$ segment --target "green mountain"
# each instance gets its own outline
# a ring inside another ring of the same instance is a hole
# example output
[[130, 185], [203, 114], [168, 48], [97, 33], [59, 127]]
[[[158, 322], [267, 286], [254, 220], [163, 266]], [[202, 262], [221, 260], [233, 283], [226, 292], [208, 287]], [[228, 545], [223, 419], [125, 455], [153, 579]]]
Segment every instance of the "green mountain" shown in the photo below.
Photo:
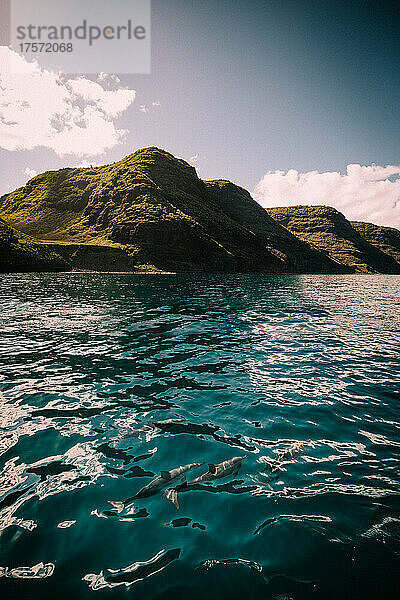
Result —
[[[247, 191], [226, 180], [206, 181], [199, 179], [194, 168], [187, 163], [158, 148], [145, 148], [113, 164], [99, 167], [64, 169], [42, 173], [32, 179], [23, 187], [0, 198], [0, 215], [14, 229], [16, 238], [27, 240], [57, 257], [59, 268], [124, 271], [147, 270], [230, 272], [348, 273], [358, 270], [366, 272], [397, 272], [398, 262], [359, 234], [343, 216], [332, 209], [311, 207], [307, 217], [301, 215], [305, 207], [297, 207], [291, 215], [280, 212], [288, 209], [266, 210], [253, 200]], [[3, 248], [4, 269], [12, 270], [17, 249], [6, 244]], [[361, 250], [348, 241], [356, 236]], [[336, 246], [344, 251], [332, 251], [332, 245]], [[343, 228], [351, 230], [352, 234], [343, 233]], [[32, 263], [31, 270], [41, 270]], [[357, 262], [357, 251], [361, 257]]]
[[[320, 250], [325, 252], [334, 260], [351, 268], [353, 272], [368, 273], [387, 273], [391, 274], [400, 273], [400, 265], [393, 253], [385, 251], [386, 245], [374, 242], [373, 235], [369, 236], [361, 231], [361, 228], [348, 221], [343, 214], [333, 208], [325, 206], [293, 206], [289, 207], [269, 208], [268, 212], [274, 219], [301, 239], [311, 244]], [[379, 226], [371, 225], [371, 231], [380, 230]]]

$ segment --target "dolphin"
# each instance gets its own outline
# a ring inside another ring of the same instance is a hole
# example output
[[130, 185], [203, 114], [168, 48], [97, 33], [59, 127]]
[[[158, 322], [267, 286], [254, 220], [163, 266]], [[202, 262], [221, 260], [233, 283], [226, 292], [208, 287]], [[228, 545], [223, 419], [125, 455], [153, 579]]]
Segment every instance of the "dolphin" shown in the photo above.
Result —
[[161, 471], [160, 475], [154, 479], [145, 486], [139, 490], [133, 499], [145, 498], [156, 494], [159, 492], [165, 487], [175, 482], [180, 478], [184, 479], [187, 472], [205, 464], [203, 463], [191, 463], [175, 468], [169, 471]]
[[298, 441], [293, 443], [285, 449], [278, 452], [275, 459], [269, 462], [269, 466], [271, 473], [281, 470], [282, 463], [286, 462], [291, 459], [294, 458], [300, 454], [303, 448], [309, 444], [310, 440], [306, 441]]
[[178, 491], [181, 491], [190, 489], [190, 487], [198, 484], [211, 482], [214, 480], [226, 477], [232, 474], [232, 475], [236, 476], [240, 468], [242, 462], [247, 456], [247, 455], [240, 457], [235, 457], [222, 462], [217, 465], [209, 463], [208, 467], [209, 467], [208, 471], [202, 475], [189, 482], [184, 482], [174, 488], [169, 488], [164, 491], [164, 496], [174, 504], [177, 509], [179, 509]]

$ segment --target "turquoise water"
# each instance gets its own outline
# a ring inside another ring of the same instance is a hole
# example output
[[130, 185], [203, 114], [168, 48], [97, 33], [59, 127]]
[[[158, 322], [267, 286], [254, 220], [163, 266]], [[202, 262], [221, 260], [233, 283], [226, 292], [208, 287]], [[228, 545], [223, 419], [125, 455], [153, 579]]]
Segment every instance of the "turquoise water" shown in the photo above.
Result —
[[[135, 275], [75, 273], [59, 274], [4, 275], [0, 277], [1, 440], [0, 513], [0, 597], [6, 599], [222, 599], [393, 599], [400, 588], [399, 437], [400, 276]], [[186, 474], [189, 482], [208, 470], [207, 463], [216, 463], [246, 455], [238, 474], [177, 490], [179, 509], [160, 492], [150, 497], [132, 500], [136, 493], [164, 470], [199, 461], [207, 464]]]

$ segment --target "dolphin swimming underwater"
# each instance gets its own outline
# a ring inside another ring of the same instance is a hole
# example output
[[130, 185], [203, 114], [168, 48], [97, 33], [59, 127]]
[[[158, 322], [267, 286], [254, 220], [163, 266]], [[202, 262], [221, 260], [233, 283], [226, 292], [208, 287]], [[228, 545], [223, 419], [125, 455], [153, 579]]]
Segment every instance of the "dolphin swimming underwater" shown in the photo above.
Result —
[[165, 487], [175, 482], [180, 478], [184, 478], [186, 473], [187, 472], [205, 464], [203, 463], [191, 463], [175, 468], [169, 471], [161, 471], [161, 474], [139, 490], [133, 499], [145, 498], [156, 494]]
[[239, 457], [235, 457], [222, 462], [216, 465], [214, 464], [209, 464], [209, 470], [202, 475], [188, 482], [184, 482], [174, 488], [169, 488], [163, 493], [169, 501], [170, 500], [179, 510], [178, 493], [180, 491], [187, 490], [197, 484], [213, 482], [212, 481], [232, 475], [236, 476], [240, 468], [242, 462], [247, 456], [247, 455]]
[[291, 459], [297, 457], [301, 453], [302, 449], [310, 443], [310, 439], [306, 441], [298, 441], [293, 443], [285, 449], [278, 452], [275, 459], [269, 462], [268, 467], [272, 473], [276, 472], [281, 470], [281, 465]]

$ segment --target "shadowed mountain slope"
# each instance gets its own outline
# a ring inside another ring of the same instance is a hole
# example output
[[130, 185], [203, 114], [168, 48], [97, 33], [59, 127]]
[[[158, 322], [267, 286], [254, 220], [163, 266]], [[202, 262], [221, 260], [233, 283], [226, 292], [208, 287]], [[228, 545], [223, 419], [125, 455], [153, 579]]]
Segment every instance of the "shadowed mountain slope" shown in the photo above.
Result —
[[48, 245], [39, 243], [30, 237], [14, 229], [0, 219], [0, 272], [20, 272], [43, 271], [59, 271], [68, 270], [68, 263]]
[[396, 260], [400, 265], [400, 231], [394, 228], [375, 225], [370, 223], [360, 222], [351, 222], [352, 227], [368, 242], [379, 248], [383, 252], [387, 254]]
[[233, 220], [252, 232], [264, 245], [283, 259], [287, 265], [289, 270], [293, 272], [314, 273], [348, 273], [353, 271], [329, 257], [327, 253], [313, 246], [306, 241], [301, 240], [271, 217], [266, 210], [251, 197], [248, 191], [226, 180], [213, 180], [204, 182], [223, 212]]

